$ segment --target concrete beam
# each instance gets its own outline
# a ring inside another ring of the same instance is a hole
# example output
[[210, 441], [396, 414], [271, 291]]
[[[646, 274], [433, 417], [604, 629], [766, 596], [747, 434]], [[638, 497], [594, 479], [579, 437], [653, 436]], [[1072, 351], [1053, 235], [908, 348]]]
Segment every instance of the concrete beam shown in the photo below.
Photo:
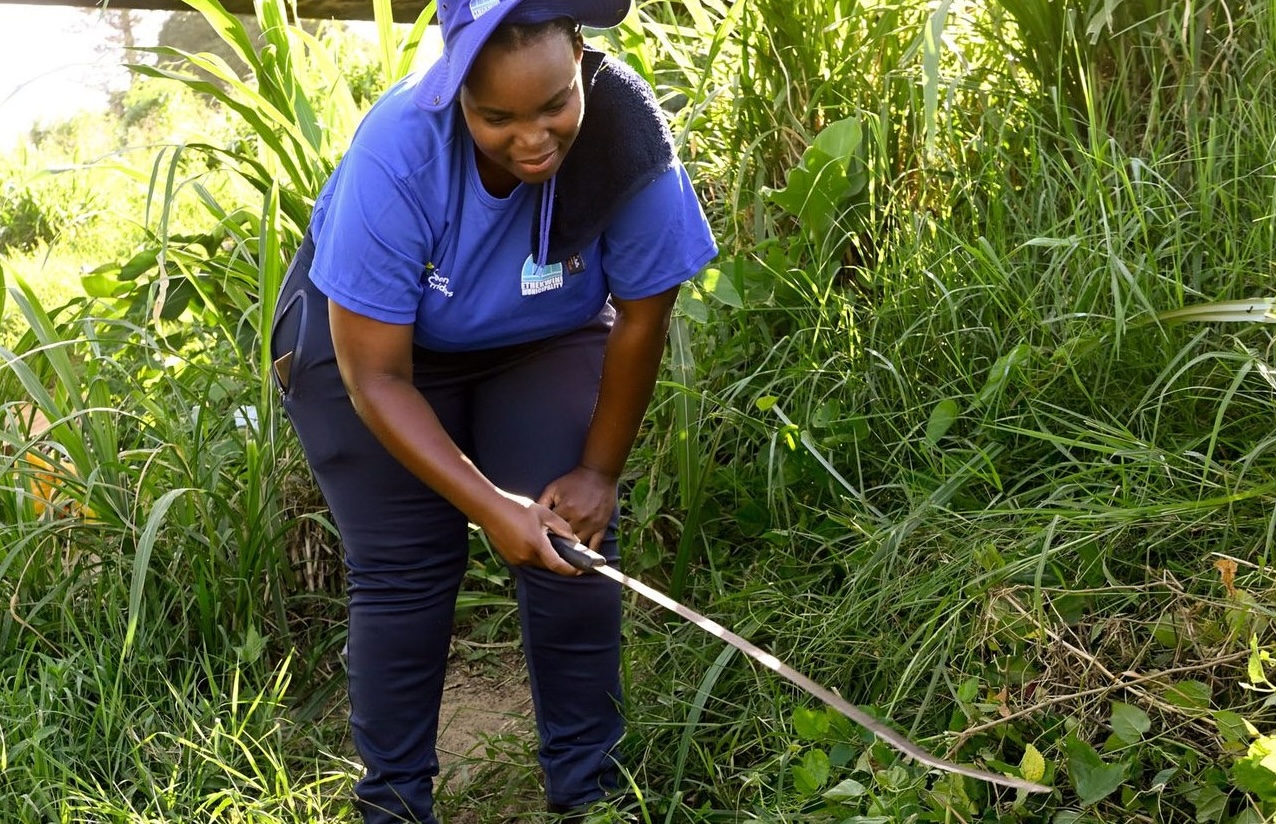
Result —
[[[298, 15], [304, 19], [373, 20], [373, 6], [371, 0], [296, 0]], [[192, 11], [191, 7], [181, 0], [110, 0], [105, 4], [91, 0], [20, 0], [21, 4], [89, 8], [109, 8], [175, 11]], [[392, 0], [391, 4], [395, 21], [401, 23], [413, 23], [426, 5], [426, 0]], [[253, 0], [221, 0], [223, 7], [232, 14], [255, 15]], [[0, 3], [10, 3], [18, 0], [0, 0]]]

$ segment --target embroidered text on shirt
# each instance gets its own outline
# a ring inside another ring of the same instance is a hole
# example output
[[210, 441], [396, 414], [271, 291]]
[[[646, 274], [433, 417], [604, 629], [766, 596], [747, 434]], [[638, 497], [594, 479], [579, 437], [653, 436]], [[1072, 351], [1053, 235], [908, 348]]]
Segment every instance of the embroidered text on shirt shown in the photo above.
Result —
[[448, 298], [452, 297], [454, 293], [448, 288], [449, 284], [449, 279], [438, 272], [433, 263], [427, 263], [426, 270], [429, 276], [427, 281], [429, 288], [433, 289], [442, 293], [444, 297]]

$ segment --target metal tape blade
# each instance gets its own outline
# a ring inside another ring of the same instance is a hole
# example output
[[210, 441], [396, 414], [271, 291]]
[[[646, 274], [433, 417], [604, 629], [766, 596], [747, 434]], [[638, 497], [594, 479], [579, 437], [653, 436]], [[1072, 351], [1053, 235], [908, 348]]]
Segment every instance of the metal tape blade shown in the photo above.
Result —
[[959, 774], [994, 784], [1036, 793], [1054, 792], [1052, 788], [1017, 777], [1003, 775], [952, 762], [934, 755], [851, 704], [841, 697], [785, 664], [776, 657], [714, 621], [687, 607], [657, 590], [606, 565], [597, 565], [591, 570], [615, 581], [673, 612], [701, 629], [731, 645], [756, 661], [848, 717], [897, 750], [923, 764], [945, 772]]

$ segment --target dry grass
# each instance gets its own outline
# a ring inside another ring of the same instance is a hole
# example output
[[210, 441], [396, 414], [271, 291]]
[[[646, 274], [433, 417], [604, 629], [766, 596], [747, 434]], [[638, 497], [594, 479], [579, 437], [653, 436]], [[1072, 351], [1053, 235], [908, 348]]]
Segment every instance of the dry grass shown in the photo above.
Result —
[[1028, 587], [1010, 587], [992, 593], [979, 635], [988, 650], [1003, 654], [1021, 650], [1025, 673], [1022, 679], [1007, 678], [1000, 690], [986, 697], [994, 708], [990, 717], [961, 731], [949, 747], [950, 758], [972, 739], [997, 728], [1047, 716], [1072, 718], [1083, 728], [1101, 731], [1107, 727], [1111, 700], [1137, 705], [1154, 720], [1154, 730], [1172, 731], [1175, 738], [1220, 757], [1227, 750], [1209, 706], [1199, 706], [1175, 692], [1176, 686], [1188, 680], [1204, 683], [1217, 706], [1233, 708], [1246, 699], [1238, 684], [1244, 681], [1249, 639], [1226, 629], [1227, 605], [1190, 594], [1167, 573], [1161, 580], [1144, 585], [1102, 589], [1104, 597], [1120, 596], [1127, 608], [1109, 613], [1087, 613], [1078, 620], [1066, 620], [1055, 607], [1054, 599], [1079, 594], [1043, 591], [1041, 611], [1029, 606], [1034, 590]]

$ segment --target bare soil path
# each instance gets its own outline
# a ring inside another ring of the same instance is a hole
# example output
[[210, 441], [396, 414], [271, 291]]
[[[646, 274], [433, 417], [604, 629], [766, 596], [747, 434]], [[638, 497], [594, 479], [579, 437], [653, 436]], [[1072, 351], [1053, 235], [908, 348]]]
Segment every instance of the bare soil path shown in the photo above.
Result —
[[[521, 820], [520, 812], [539, 808], [539, 777], [535, 759], [536, 743], [533, 712], [526, 671], [521, 655], [515, 650], [471, 664], [454, 657], [450, 663], [441, 706], [437, 747], [440, 765], [437, 793], [441, 813], [450, 813], [447, 824], [487, 824], [495, 808], [504, 808], [507, 821]], [[484, 788], [506, 785], [507, 799], [471, 798], [466, 789], [481, 774]], [[504, 775], [504, 780], [490, 781], [493, 775]], [[482, 818], [475, 810], [483, 809]]]

